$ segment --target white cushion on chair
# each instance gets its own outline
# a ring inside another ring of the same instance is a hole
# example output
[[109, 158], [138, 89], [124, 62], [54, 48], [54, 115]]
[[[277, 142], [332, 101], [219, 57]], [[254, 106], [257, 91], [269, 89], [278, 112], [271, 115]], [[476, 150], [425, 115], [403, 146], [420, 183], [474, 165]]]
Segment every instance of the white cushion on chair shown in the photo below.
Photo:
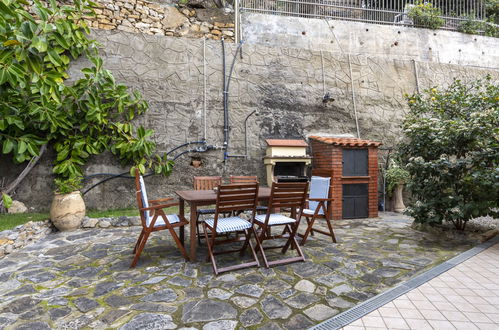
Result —
[[[309, 198], [312, 199], [316, 198], [319, 199], [324, 199], [328, 198], [330, 185], [330, 178], [316, 176], [312, 176], [311, 180]], [[319, 206], [319, 202], [315, 201], [309, 201], [309, 210], [312, 216], [315, 212], [316, 208]], [[325, 210], [321, 207], [318, 214], [323, 215]], [[309, 214], [304, 211], [304, 214]]]
[[[276, 225], [292, 223], [296, 222], [296, 220], [292, 218], [284, 216], [285, 215], [279, 214], [270, 214], [269, 219], [268, 225]], [[262, 214], [260, 215], [256, 215], [255, 218], [258, 221], [265, 224], [266, 214]]]
[[[149, 206], [147, 194], [143, 177], [141, 174], [139, 177], [140, 186], [142, 201], [143, 208], [148, 208]], [[147, 211], [144, 211], [144, 214], [147, 226], [149, 226], [150, 222], [151, 222], [152, 218], [150, 214], [149, 210], [145, 210]]]
[[[229, 217], [225, 218], [218, 218], [216, 232], [219, 233], [238, 231], [246, 229], [251, 228], [252, 224], [249, 222], [239, 217]], [[209, 227], [214, 228], [214, 219], [208, 219], [204, 221]]]
[[[180, 222], [180, 218], [175, 214], [168, 214], [166, 216], [170, 224], [174, 224]], [[167, 225], [166, 224], [161, 216], [158, 216], [158, 217], [156, 220], [154, 227], [163, 226]], [[147, 222], [147, 226], [149, 226], [152, 220], [152, 216], [149, 222]]]
[[[303, 209], [303, 214], [305, 215], [309, 215], [311, 216], [315, 214], [315, 210], [307, 209]], [[322, 213], [322, 208], [321, 208], [318, 214], [321, 215], [325, 214], [324, 213], [323, 211]]]

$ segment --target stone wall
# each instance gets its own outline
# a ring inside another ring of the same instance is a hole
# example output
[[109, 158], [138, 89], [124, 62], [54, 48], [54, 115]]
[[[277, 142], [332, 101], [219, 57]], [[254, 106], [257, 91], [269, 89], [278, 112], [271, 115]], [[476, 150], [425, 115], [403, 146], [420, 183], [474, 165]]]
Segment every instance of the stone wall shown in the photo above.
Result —
[[89, 26], [95, 28], [106, 30], [118, 30], [126, 32], [173, 36], [202, 37], [217, 40], [223, 36], [229, 41], [233, 41], [234, 33], [233, 15], [224, 14], [221, 10], [213, 9], [194, 9], [185, 7], [180, 9], [168, 3], [152, 2], [141, 0], [97, 0], [95, 10], [96, 16], [92, 18], [88, 18]]
[[[264, 166], [265, 138], [305, 138], [309, 135], [334, 134], [356, 134], [355, 115], [352, 98], [354, 92], [361, 138], [382, 141], [386, 147], [394, 146], [400, 138], [399, 124], [407, 110], [403, 95], [434, 86], [446, 86], [456, 77], [466, 81], [492, 74], [498, 80], [499, 71], [453, 65], [369, 56], [340, 54], [332, 52], [243, 44], [241, 56], [236, 57], [229, 93], [229, 115], [230, 125], [229, 154], [245, 154], [245, 118], [254, 111], [247, 121], [248, 158], [231, 158], [225, 163], [222, 150], [185, 154], [177, 159], [173, 174], [167, 178], [150, 177], [145, 179], [151, 198], [171, 195], [175, 190], [191, 188], [193, 175], [258, 175], [261, 182], [265, 182]], [[223, 145], [222, 66], [222, 50], [221, 41], [203, 40], [97, 30], [92, 35], [101, 43], [105, 66], [113, 72], [117, 80], [139, 90], [150, 104], [150, 111], [138, 121], [155, 129], [154, 137], [160, 152], [166, 152], [181, 144], [205, 138], [211, 146]], [[50, 174], [50, 151], [17, 191], [14, 197], [37, 209], [47, 209], [50, 205], [53, 178]], [[89, 208], [109, 208], [135, 205], [133, 181], [128, 179], [115, 179], [99, 186], [83, 197]], [[92, 159], [85, 169], [86, 175], [101, 173], [120, 173], [128, 170], [106, 154]], [[10, 179], [22, 169], [0, 161], [0, 182], [3, 177]], [[226, 59], [228, 68], [234, 58], [236, 44], [226, 44]], [[78, 78], [78, 71], [86, 64], [80, 61], [72, 67], [72, 79]], [[196, 168], [190, 165], [193, 158], [200, 159], [203, 166]], [[174, 156], [190, 148], [183, 147], [170, 155]], [[327, 92], [334, 101], [322, 102]], [[206, 113], [203, 108], [206, 78]], [[353, 91], [350, 76], [350, 65], [353, 79]], [[93, 178], [86, 187], [98, 181]], [[207, 135], [203, 136], [205, 123]]]

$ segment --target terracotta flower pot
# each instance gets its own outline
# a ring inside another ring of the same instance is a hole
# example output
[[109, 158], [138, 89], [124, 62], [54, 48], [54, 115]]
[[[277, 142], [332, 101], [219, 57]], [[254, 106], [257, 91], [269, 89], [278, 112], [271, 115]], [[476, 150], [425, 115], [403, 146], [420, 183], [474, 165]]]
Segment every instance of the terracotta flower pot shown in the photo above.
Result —
[[85, 215], [85, 205], [82, 197], [79, 191], [75, 191], [68, 194], [55, 194], [50, 211], [50, 218], [55, 227], [62, 231], [71, 231], [80, 228], [83, 219]]

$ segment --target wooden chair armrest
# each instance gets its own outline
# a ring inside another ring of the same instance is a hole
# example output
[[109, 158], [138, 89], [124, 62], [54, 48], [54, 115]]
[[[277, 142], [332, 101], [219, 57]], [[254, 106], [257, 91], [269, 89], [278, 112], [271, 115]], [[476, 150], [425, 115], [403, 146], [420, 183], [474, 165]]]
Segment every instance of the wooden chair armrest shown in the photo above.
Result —
[[174, 203], [162, 204], [153, 205], [149, 207], [145, 208], [141, 208], [138, 210], [142, 211], [155, 210], [162, 209], [174, 206], [178, 206], [180, 204], [177, 202]]
[[162, 202], [166, 202], [167, 201], [175, 199], [172, 197], [167, 197], [169, 198], [164, 198], [152, 200], [149, 200], [149, 203], [154, 204], [158, 204]]
[[335, 199], [331, 198], [308, 198], [308, 201], [318, 201], [316, 202], [325, 201], [332, 201]]

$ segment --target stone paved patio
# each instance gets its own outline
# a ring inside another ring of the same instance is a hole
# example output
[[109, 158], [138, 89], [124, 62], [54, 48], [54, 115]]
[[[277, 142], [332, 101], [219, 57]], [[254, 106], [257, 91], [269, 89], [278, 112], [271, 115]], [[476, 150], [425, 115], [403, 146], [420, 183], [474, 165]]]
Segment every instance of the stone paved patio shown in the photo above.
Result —
[[304, 249], [309, 261], [266, 269], [251, 268], [214, 277], [209, 263], [204, 261], [204, 246], [199, 247], [201, 263], [185, 263], [166, 232], [157, 233], [151, 237], [137, 267], [129, 270], [132, 249], [139, 232], [139, 227], [83, 230], [69, 233], [57, 233], [0, 260], [0, 328], [19, 329], [75, 328], [166, 329], [185, 328], [212, 329], [256, 328], [271, 329], [304, 329], [336, 314], [473, 246], [476, 242], [464, 235], [457, 235], [451, 240], [444, 236], [414, 231], [409, 219], [400, 215], [384, 213], [380, 219], [348, 220], [334, 222], [339, 243], [335, 244], [320, 235], [308, 241]]

